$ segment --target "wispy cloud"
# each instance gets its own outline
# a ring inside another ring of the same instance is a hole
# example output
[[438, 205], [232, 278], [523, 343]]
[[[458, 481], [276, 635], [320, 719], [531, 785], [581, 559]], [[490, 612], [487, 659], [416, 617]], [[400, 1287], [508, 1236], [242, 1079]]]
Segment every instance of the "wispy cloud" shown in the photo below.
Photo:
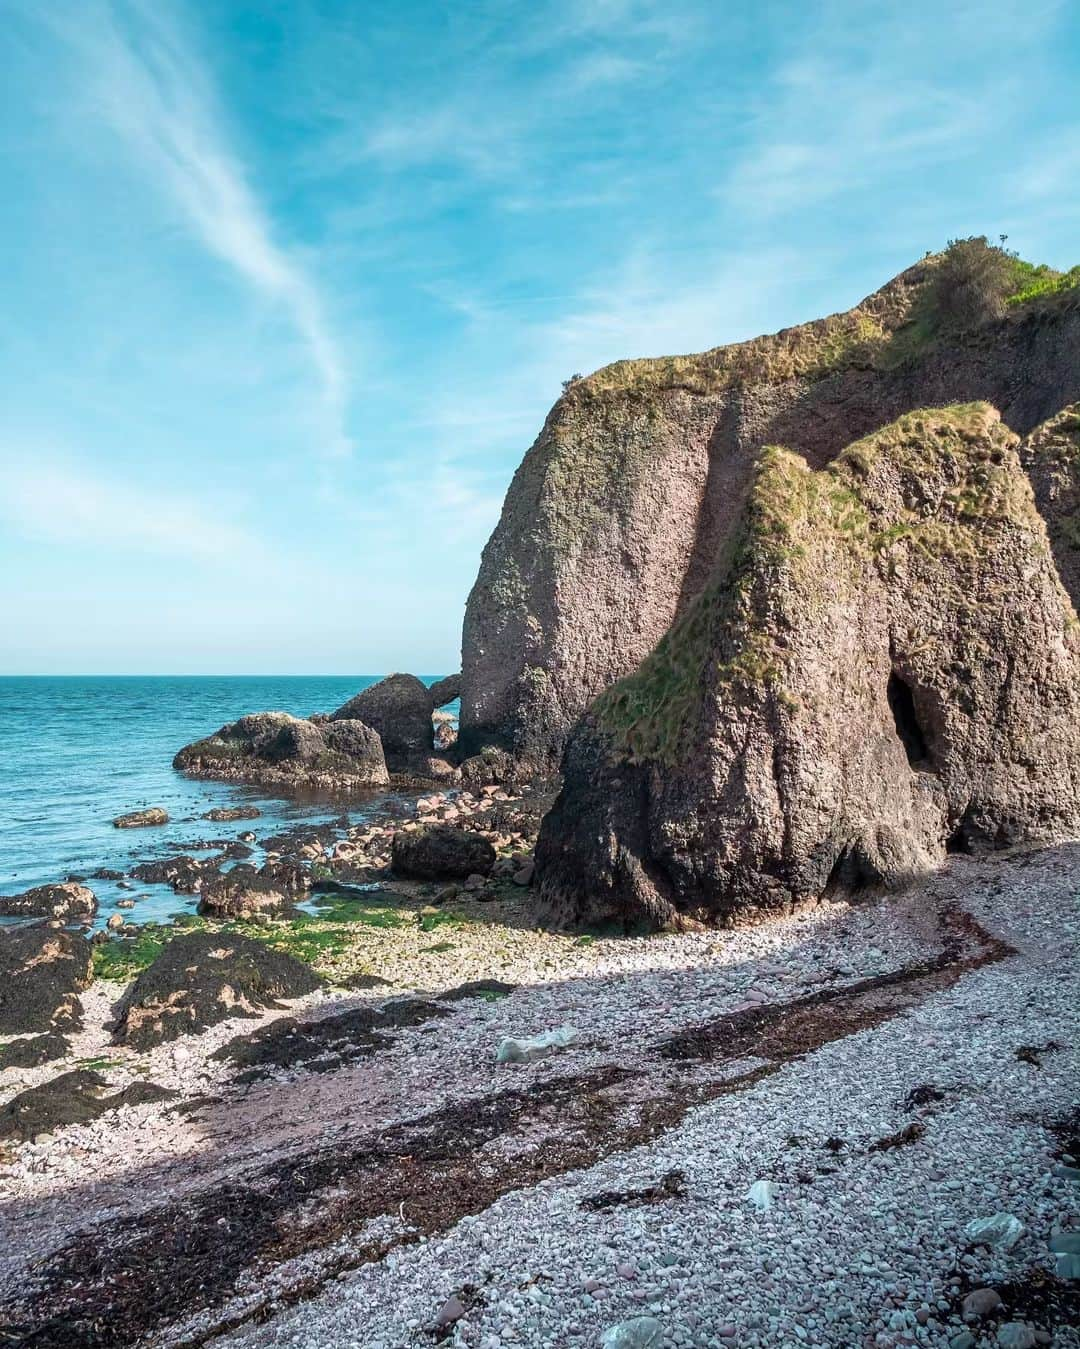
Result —
[[261, 296], [285, 313], [304, 349], [318, 386], [319, 424], [325, 453], [335, 458], [349, 452], [345, 423], [348, 387], [345, 364], [329, 326], [320, 290], [295, 256], [277, 241], [273, 223], [251, 186], [243, 166], [231, 150], [206, 70], [165, 0], [135, 0], [129, 5], [102, 0], [70, 7], [57, 6], [34, 10], [83, 56], [93, 104], [130, 146], [158, 188], [178, 206], [199, 241]]
[[256, 563], [266, 559], [265, 545], [247, 530], [222, 518], [220, 509], [208, 510], [205, 502], [183, 496], [172, 487], [160, 490], [137, 487], [91, 471], [74, 462], [25, 454], [22, 461], [0, 459], [0, 515], [10, 536], [61, 544], [67, 549], [89, 549], [96, 555], [113, 552], [133, 560], [139, 554], [161, 555], [204, 563], [228, 561], [232, 570], [240, 558]]

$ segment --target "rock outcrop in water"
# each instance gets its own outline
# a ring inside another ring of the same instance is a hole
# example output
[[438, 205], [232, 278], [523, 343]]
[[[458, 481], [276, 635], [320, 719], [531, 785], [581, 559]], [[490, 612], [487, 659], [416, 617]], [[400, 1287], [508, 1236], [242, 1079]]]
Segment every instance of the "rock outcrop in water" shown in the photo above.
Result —
[[97, 901], [92, 889], [75, 882], [63, 882], [36, 887], [17, 895], [0, 897], [0, 916], [22, 918], [37, 917], [54, 919], [67, 923], [77, 922], [90, 919], [97, 910]]
[[1012, 306], [1004, 316], [961, 333], [939, 331], [934, 299], [939, 258], [928, 258], [846, 313], [702, 355], [617, 363], [569, 385], [515, 476], [498, 525], [486, 548], [465, 617], [460, 749], [464, 757], [492, 745], [545, 769], [556, 769], [568, 732], [593, 697], [637, 667], [703, 589], [739, 515], [740, 505], [763, 444], [783, 444], [818, 469], [855, 441], [915, 408], [984, 399], [998, 408], [1008, 426], [1023, 435], [1080, 396], [1080, 289]]
[[282, 712], [265, 712], [248, 715], [224, 726], [213, 735], [182, 748], [175, 757], [173, 766], [193, 777], [274, 786], [307, 786], [343, 789], [387, 786], [389, 778], [380, 737], [371, 727], [356, 719], [342, 719], [318, 725]]
[[433, 712], [460, 696], [460, 676], [451, 676], [429, 687], [413, 674], [396, 673], [386, 677], [357, 694], [330, 716], [331, 725], [347, 718], [357, 718], [378, 732], [388, 764], [393, 772], [427, 774], [431, 769], [431, 759], [435, 751]]
[[709, 578], [639, 669], [598, 698], [568, 744], [562, 794], [542, 826], [536, 860], [541, 897], [555, 920], [668, 923], [733, 921], [827, 895], [898, 885], [941, 862], [948, 850], [973, 851], [1075, 833], [1080, 826], [1080, 630], [1050, 556], [1046, 533], [1017, 454], [1017, 439], [988, 405], [977, 404], [911, 414], [852, 446], [823, 470], [783, 448], [760, 452], [746, 503]]

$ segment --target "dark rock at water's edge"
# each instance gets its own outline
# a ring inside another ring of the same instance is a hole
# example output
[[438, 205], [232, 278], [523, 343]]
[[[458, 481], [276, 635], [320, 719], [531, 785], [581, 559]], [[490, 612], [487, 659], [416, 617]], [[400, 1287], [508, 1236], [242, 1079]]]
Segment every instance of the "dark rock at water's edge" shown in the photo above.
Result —
[[90, 943], [83, 937], [67, 930], [39, 925], [0, 928], [0, 1034], [37, 1034], [74, 1029], [81, 1024], [81, 1006], [77, 995], [92, 982]]
[[0, 896], [0, 917], [38, 917], [54, 919], [69, 923], [91, 918], [98, 908], [94, 892], [82, 884], [72, 882], [43, 885], [14, 896]]
[[462, 680], [461, 674], [457, 673], [436, 681], [427, 689], [432, 711], [440, 709], [459, 698], [461, 694]]
[[223, 919], [244, 919], [262, 913], [281, 909], [306, 888], [307, 874], [292, 863], [267, 864], [258, 869], [246, 863], [240, 863], [226, 872], [214, 874], [203, 881], [199, 893], [198, 914]]
[[149, 967], [142, 972], [124, 994], [117, 1011], [113, 1040], [142, 1051], [186, 1034], [196, 1033], [230, 1018], [255, 1016], [264, 1010], [281, 1008], [280, 999], [292, 999], [314, 991], [322, 982], [309, 967], [255, 939], [229, 933], [195, 933], [173, 937]]
[[135, 828], [158, 827], [163, 826], [169, 823], [169, 815], [165, 809], [158, 807], [153, 807], [133, 811], [123, 814], [113, 819], [112, 824], [117, 828]]
[[259, 808], [252, 806], [242, 806], [238, 807], [216, 807], [202, 814], [202, 818], [216, 822], [227, 822], [252, 819], [260, 817], [262, 813]]
[[834, 894], [845, 896], [896, 886], [941, 863], [948, 851], [978, 851], [1075, 834], [1080, 828], [1080, 627], [1054, 568], [1044, 528], [1018, 457], [1017, 438], [985, 403], [913, 413], [850, 448], [822, 471], [787, 450], [762, 451], [735, 537], [703, 589], [637, 672], [601, 695], [575, 733], [565, 755], [563, 793], [540, 829], [535, 877], [552, 921], [664, 924], [732, 921]]
[[358, 719], [370, 726], [378, 733], [390, 768], [396, 772], [410, 772], [434, 751], [433, 702], [429, 689], [413, 674], [395, 673], [377, 682], [353, 697], [331, 714], [331, 724], [338, 724], [347, 719]]
[[473, 874], [487, 875], [495, 861], [495, 851], [490, 842], [478, 834], [444, 825], [429, 825], [413, 830], [400, 830], [394, 836], [391, 853], [393, 872], [402, 877], [425, 880], [460, 879]]
[[174, 1096], [175, 1092], [149, 1082], [137, 1082], [120, 1091], [109, 1094], [106, 1079], [99, 1073], [86, 1069], [75, 1069], [19, 1094], [0, 1109], [0, 1139], [13, 1137], [24, 1141], [68, 1125], [89, 1123], [109, 1110], [123, 1106], [147, 1104]]
[[935, 284], [941, 257], [930, 256], [847, 313], [697, 356], [619, 362], [569, 385], [515, 475], [466, 608], [459, 752], [464, 759], [493, 744], [540, 771], [556, 771], [568, 733], [589, 702], [617, 680], [632, 673], [702, 590], [739, 520], [740, 507], [762, 445], [782, 444], [820, 468], [853, 442], [918, 407], [985, 399], [999, 408], [1007, 425], [1022, 435], [1080, 397], [1080, 289], [1016, 304], [1004, 316], [960, 332], [934, 330]]
[[344, 719], [318, 726], [280, 711], [250, 714], [228, 724], [213, 735], [182, 748], [174, 758], [174, 767], [190, 776], [270, 786], [304, 786], [343, 790], [385, 787], [390, 781], [378, 733], [357, 719]]
[[212, 870], [212, 863], [202, 862], [185, 854], [142, 862], [132, 867], [130, 875], [136, 880], [151, 884], [169, 884], [176, 893], [192, 894], [197, 893], [208, 870]]

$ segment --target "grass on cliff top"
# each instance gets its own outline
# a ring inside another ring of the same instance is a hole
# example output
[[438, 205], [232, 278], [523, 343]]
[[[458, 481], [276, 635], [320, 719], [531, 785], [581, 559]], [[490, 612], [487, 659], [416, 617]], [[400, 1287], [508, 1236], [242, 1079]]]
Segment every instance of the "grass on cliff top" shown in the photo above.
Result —
[[[736, 695], [741, 685], [756, 691], [771, 683], [783, 699], [784, 647], [777, 639], [786, 620], [776, 602], [775, 577], [796, 575], [800, 587], [813, 586], [820, 548], [836, 549], [855, 563], [858, 577], [867, 560], [903, 543], [931, 556], [962, 560], [978, 557], [980, 530], [1005, 521], [1040, 523], [1028, 482], [1010, 457], [1015, 438], [988, 404], [978, 403], [912, 413], [853, 445], [823, 470], [813, 471], [801, 456], [775, 446], [762, 450], [740, 522], [709, 582], [636, 671], [607, 690], [593, 703], [593, 719], [612, 747], [632, 762], [679, 763], [697, 738], [706, 690], [718, 685]], [[948, 484], [941, 498], [924, 509], [905, 504], [884, 517], [864, 500], [866, 479], [879, 468], [898, 477], [896, 496], [907, 502], [906, 483], [913, 487], [932, 476]]]
[[[695, 354], [617, 362], [571, 384], [570, 398], [588, 402], [592, 395], [616, 392], [646, 394], [677, 388], [700, 394], [714, 393], [732, 385], [753, 382], [775, 383], [796, 378], [818, 379], [841, 369], [860, 367], [891, 369], [916, 359], [931, 347], [962, 336], [963, 331], [948, 320], [954, 291], [942, 292], [956, 278], [978, 298], [979, 287], [988, 285], [993, 291], [990, 309], [995, 317], [1080, 289], [1080, 265], [1062, 273], [1044, 264], [1031, 263], [979, 237], [952, 241], [942, 253], [929, 255], [849, 311], [739, 343]], [[976, 327], [986, 316], [975, 315], [971, 327]]]

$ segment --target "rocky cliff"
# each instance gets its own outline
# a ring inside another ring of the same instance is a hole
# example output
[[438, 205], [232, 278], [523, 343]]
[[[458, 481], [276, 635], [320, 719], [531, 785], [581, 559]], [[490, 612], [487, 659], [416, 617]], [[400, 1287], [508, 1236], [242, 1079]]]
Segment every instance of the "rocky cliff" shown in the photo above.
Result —
[[[555, 920], [665, 923], [726, 922], [828, 895], [898, 885], [939, 863], [949, 850], [970, 851], [1074, 833], [1080, 825], [1080, 635], [1075, 614], [1059, 580], [1014, 436], [993, 408], [981, 403], [910, 414], [853, 445], [822, 470], [789, 449], [767, 448], [753, 457], [751, 487], [709, 575], [640, 668], [599, 697], [570, 740], [564, 762], [564, 791], [543, 825], [535, 861], [542, 896]], [[1054, 423], [1031, 441], [1040, 447], [1064, 432]]]
[[467, 755], [492, 744], [546, 768], [556, 768], [570, 728], [593, 697], [636, 667], [702, 590], [731, 531], [763, 444], [783, 444], [814, 468], [825, 466], [846, 446], [913, 409], [983, 399], [998, 407], [1007, 426], [1022, 435], [1080, 397], [1080, 291], [1075, 289], [1010, 306], [1006, 313], [960, 333], [942, 330], [934, 309], [939, 256], [911, 268], [847, 313], [695, 356], [617, 363], [569, 385], [513, 479], [499, 524], [485, 550], [464, 622], [461, 745]]

